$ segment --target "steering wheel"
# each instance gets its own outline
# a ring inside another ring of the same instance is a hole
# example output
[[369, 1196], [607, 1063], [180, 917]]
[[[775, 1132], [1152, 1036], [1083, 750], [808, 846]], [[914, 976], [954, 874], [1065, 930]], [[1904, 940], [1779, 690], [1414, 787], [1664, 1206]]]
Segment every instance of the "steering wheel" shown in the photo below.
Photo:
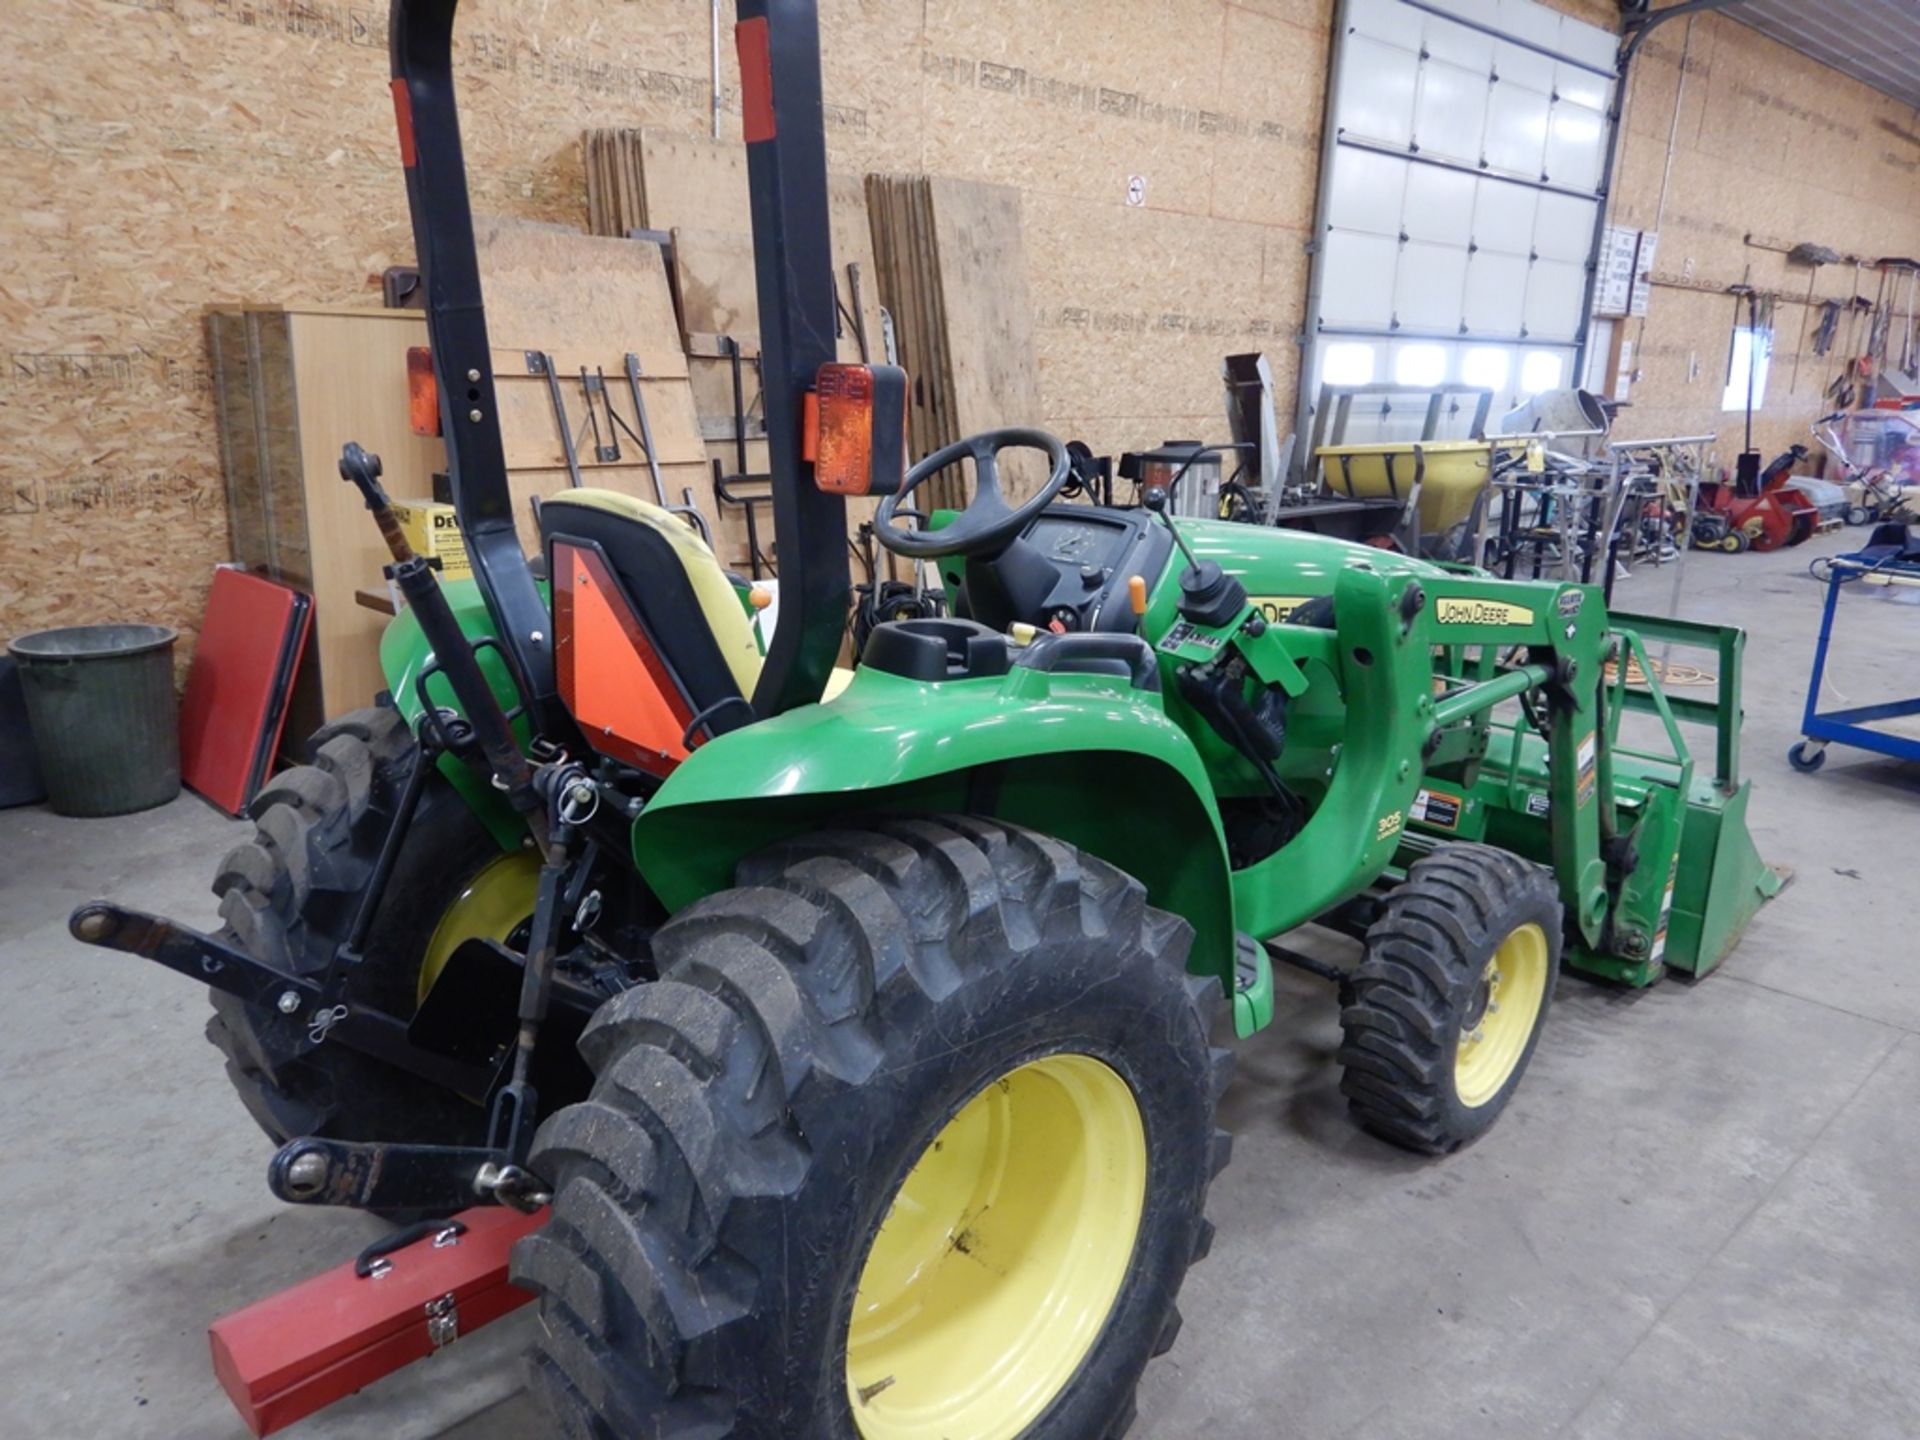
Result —
[[[1059, 493], [1070, 477], [1070, 458], [1061, 440], [1043, 430], [1028, 428], [1001, 428], [965, 438], [930, 454], [909, 470], [899, 491], [883, 497], [875, 516], [875, 533], [882, 546], [907, 558], [922, 559], [964, 554], [993, 554], [1006, 547]], [[935, 474], [971, 456], [977, 480], [973, 500], [950, 524], [938, 531], [906, 530], [894, 524], [895, 516], [910, 495]], [[1048, 455], [1052, 474], [1037, 493], [1017, 507], [1010, 507], [1000, 489], [997, 456], [1006, 448], [1036, 449]]]

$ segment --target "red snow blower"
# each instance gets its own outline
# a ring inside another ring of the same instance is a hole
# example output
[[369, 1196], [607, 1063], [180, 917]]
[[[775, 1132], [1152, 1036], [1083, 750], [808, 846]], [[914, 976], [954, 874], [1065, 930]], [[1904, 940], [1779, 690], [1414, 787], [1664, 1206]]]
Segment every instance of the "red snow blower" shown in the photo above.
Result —
[[[1753, 418], [1757, 377], [1761, 377], [1772, 345], [1772, 301], [1745, 285], [1735, 286], [1734, 338], [1729, 351], [1729, 389], [1737, 367], [1744, 369], [1745, 403], [1745, 447], [1738, 457], [1734, 481], [1702, 481], [1692, 528], [1692, 541], [1696, 548], [1721, 549], [1735, 554], [1744, 550], [1770, 551], [1801, 543], [1815, 533], [1820, 512], [1790, 481], [1794, 466], [1807, 458], [1807, 447], [1796, 443], [1761, 470], [1760, 453], [1753, 448]], [[1745, 363], [1740, 364], [1740, 314], [1743, 301], [1747, 310]]]
[[1791, 481], [1794, 467], [1807, 457], [1807, 448], [1796, 443], [1751, 478], [1739, 473], [1733, 482], [1707, 481], [1701, 483], [1693, 533], [1697, 548], [1719, 549], [1734, 553], [1750, 549], [1765, 552], [1802, 543], [1815, 532], [1820, 512]]

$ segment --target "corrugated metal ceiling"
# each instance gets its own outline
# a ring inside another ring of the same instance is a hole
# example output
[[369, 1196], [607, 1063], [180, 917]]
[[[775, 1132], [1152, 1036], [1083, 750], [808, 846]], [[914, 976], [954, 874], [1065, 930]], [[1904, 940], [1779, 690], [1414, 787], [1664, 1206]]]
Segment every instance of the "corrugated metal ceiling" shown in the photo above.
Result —
[[1920, 0], [1736, 0], [1724, 14], [1911, 106], [1920, 107]]

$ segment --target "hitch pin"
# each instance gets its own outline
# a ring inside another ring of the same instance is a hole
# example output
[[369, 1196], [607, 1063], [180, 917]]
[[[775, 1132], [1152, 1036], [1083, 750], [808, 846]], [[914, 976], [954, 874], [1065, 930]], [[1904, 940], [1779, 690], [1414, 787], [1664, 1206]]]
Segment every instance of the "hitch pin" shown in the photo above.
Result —
[[309, 1026], [308, 1035], [309, 1042], [315, 1046], [322, 1044], [335, 1024], [347, 1018], [349, 1011], [345, 1004], [337, 1004], [329, 1009], [324, 1009], [316, 1012]]

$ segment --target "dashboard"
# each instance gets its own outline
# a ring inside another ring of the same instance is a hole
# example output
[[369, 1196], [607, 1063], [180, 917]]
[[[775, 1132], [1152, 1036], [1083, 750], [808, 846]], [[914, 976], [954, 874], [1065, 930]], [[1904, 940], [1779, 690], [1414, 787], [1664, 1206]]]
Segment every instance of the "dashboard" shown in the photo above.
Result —
[[1005, 551], [994, 557], [970, 559], [965, 563], [957, 613], [1000, 630], [1017, 621], [1062, 631], [1130, 632], [1136, 627], [1127, 592], [1127, 580], [1138, 573], [1151, 583], [1161, 574], [1172, 546], [1171, 536], [1146, 511], [1060, 503], [1045, 509]]
[[1037, 518], [1026, 533], [1025, 539], [1055, 564], [1078, 568], [1090, 565], [1104, 569], [1115, 565], [1134, 537], [1133, 527], [1099, 514], [1081, 516], [1049, 511]]

